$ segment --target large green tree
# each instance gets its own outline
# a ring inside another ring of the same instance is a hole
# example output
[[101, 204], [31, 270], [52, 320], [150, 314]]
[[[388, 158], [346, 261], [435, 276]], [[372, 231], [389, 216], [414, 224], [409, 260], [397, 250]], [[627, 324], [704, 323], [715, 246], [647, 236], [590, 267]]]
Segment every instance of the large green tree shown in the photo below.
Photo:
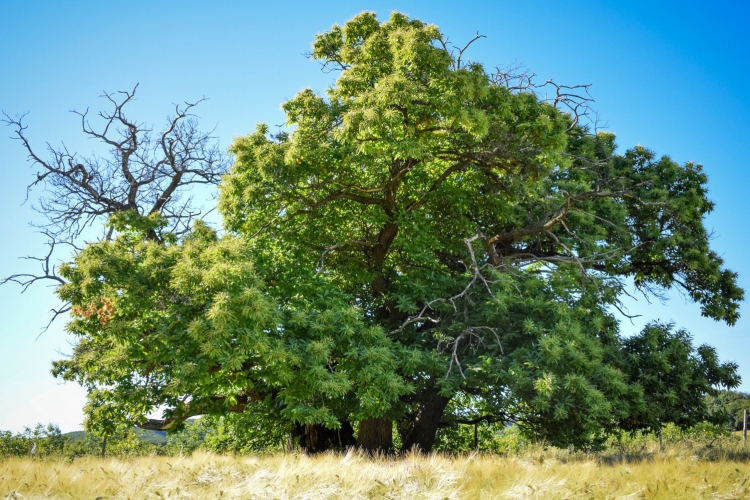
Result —
[[553, 102], [542, 100], [531, 86], [513, 86], [504, 75], [490, 74], [479, 63], [461, 64], [462, 51], [452, 51], [437, 28], [395, 13], [384, 24], [367, 12], [316, 37], [311, 55], [341, 74], [323, 96], [306, 89], [283, 105], [290, 131], [273, 136], [264, 125], [231, 147], [237, 161], [221, 185], [221, 210], [229, 230], [244, 235], [258, 265], [265, 270], [269, 294], [281, 298], [308, 294], [310, 287], [332, 284], [398, 347], [420, 352], [418, 367], [393, 366], [415, 389], [401, 398], [403, 413], [360, 422], [360, 433], [371, 428], [387, 445], [391, 420], [398, 420], [404, 444], [429, 449], [448, 402], [458, 392], [474, 396], [494, 418], [517, 421], [560, 443], [586, 442], [629, 413], [639, 396], [613, 361], [622, 351], [612, 311], [629, 279], [646, 294], [678, 286], [699, 304], [704, 315], [734, 324], [743, 294], [733, 273], [723, 268], [721, 258], [711, 250], [702, 219], [714, 206], [706, 197], [706, 177], [698, 164], [679, 165], [640, 146], [617, 155], [613, 134], [591, 133], [573, 113], [561, 112], [557, 103], [575, 109], [576, 101], [562, 89]]
[[624, 370], [632, 381], [643, 388], [644, 404], [639, 412], [634, 412], [622, 423], [622, 427], [629, 430], [646, 429], [656, 432], [662, 444], [662, 426], [669, 421], [684, 429], [693, 426], [702, 421], [709, 421], [716, 424], [723, 424], [727, 420], [724, 412], [711, 412], [707, 398], [719, 394], [718, 387], [735, 388], [740, 382], [736, 363], [720, 363], [715, 349], [707, 345], [693, 347], [691, 335], [684, 329], [673, 330], [673, 325], [654, 322], [647, 325], [639, 334], [623, 340]]
[[[118, 425], [134, 422], [146, 429], [169, 429], [195, 415], [219, 416], [255, 405], [265, 407], [268, 419], [283, 418], [289, 422], [322, 424], [339, 428], [341, 416], [360, 418], [381, 414], [411, 387], [392, 372], [393, 356], [389, 340], [377, 329], [365, 323], [360, 310], [345, 302], [335, 290], [325, 291], [307, 301], [291, 297], [282, 304], [269, 297], [254, 268], [249, 249], [238, 237], [217, 238], [215, 232], [199, 222], [180, 243], [163, 244], [170, 236], [159, 232], [165, 221], [153, 216], [148, 219], [131, 212], [114, 216], [110, 221], [119, 234], [114, 240], [91, 244], [77, 255], [74, 263], [61, 266], [60, 273], [68, 282], [57, 290], [59, 297], [72, 304], [73, 319], [67, 327], [79, 339], [70, 358], [56, 362], [52, 373], [78, 382], [89, 388], [88, 425], [106, 434], [114, 432]], [[143, 417], [160, 406], [166, 407], [164, 418], [149, 420]]]
[[[679, 165], [640, 146], [618, 155], [613, 134], [592, 133], [580, 120], [587, 101], [570, 88], [556, 87], [555, 99], [545, 101], [527, 79], [489, 72], [480, 64], [463, 62], [464, 50], [453, 49], [437, 28], [397, 13], [381, 24], [374, 14], [365, 13], [316, 37], [311, 56], [340, 74], [323, 96], [306, 89], [284, 104], [288, 128], [274, 136], [264, 124], [232, 145], [235, 162], [220, 184], [220, 208], [228, 232], [221, 238], [200, 223], [189, 233], [176, 238], [158, 212], [117, 211], [110, 220], [111, 238], [84, 248], [63, 270], [59, 295], [71, 304], [74, 317], [68, 328], [79, 340], [71, 357], [56, 364], [54, 373], [90, 388], [89, 417], [93, 426], [132, 420], [147, 428], [173, 428], [192, 415], [238, 413], [283, 421], [311, 451], [355, 443], [370, 450], [390, 450], [395, 427], [405, 448], [431, 449], [439, 427], [470, 421], [512, 422], [552, 444], [584, 446], [596, 442], [646, 409], [643, 386], [628, 373], [627, 355], [614, 313], [630, 281], [646, 295], [677, 287], [698, 303], [704, 315], [733, 325], [744, 293], [712, 249], [702, 220], [714, 205], [707, 199], [706, 176], [698, 164]], [[166, 408], [163, 420], [146, 420], [144, 415], [160, 406]]]
[[727, 429], [734, 431], [742, 430], [744, 425], [744, 410], [750, 411], [750, 395], [742, 392], [728, 390], [724, 390], [714, 394], [707, 395], [706, 400], [708, 411], [711, 415], [712, 420], [717, 420], [726, 426]]

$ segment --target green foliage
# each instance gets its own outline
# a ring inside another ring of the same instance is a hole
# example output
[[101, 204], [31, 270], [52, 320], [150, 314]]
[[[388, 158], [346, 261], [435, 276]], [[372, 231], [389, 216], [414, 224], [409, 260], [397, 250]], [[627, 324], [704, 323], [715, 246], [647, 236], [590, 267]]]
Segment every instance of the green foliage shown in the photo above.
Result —
[[264, 405], [253, 405], [242, 413], [226, 415], [212, 420], [206, 424], [211, 426], [206, 435], [205, 448], [218, 453], [244, 454], [267, 451], [277, 451], [282, 449], [286, 446], [287, 438], [291, 429], [288, 421], [283, 419], [275, 412]]
[[190, 455], [196, 450], [204, 446], [206, 440], [206, 436], [210, 429], [207, 424], [207, 419], [191, 419], [185, 423], [182, 429], [178, 432], [168, 433], [164, 453], [171, 455]]
[[727, 390], [705, 396], [708, 409], [712, 421], [723, 421], [729, 430], [739, 431], [743, 429], [744, 409], [750, 413], [750, 395], [746, 393]]
[[[338, 426], [337, 415], [382, 413], [408, 386], [388, 369], [394, 363], [383, 331], [363, 324], [360, 312], [331, 290], [323, 290], [307, 304], [301, 300], [289, 300], [282, 306], [269, 297], [254, 270], [248, 247], [238, 237], [221, 238], [199, 222], [183, 242], [165, 245], [135, 235], [140, 228], [132, 228], [111, 241], [91, 244], [60, 272], [70, 282], [57, 290], [61, 298], [71, 302], [73, 317], [67, 329], [80, 338], [72, 358], [55, 363], [53, 373], [68, 380], [75, 380], [89, 388], [88, 427], [108, 436], [120, 425], [143, 422], [143, 415], [162, 405], [169, 407], [164, 418], [179, 422], [194, 414], [221, 415], [252, 402], [259, 403], [270, 392], [285, 403], [282, 411], [288, 419], [302, 423], [317, 422]], [[354, 396], [362, 403], [354, 406]]]
[[[283, 105], [291, 132], [271, 137], [265, 124], [232, 146], [237, 161], [221, 185], [220, 207], [228, 228], [248, 237], [258, 264], [268, 271], [269, 293], [280, 299], [311, 295], [311, 283], [329, 282], [365, 311], [365, 317], [391, 334], [391, 349], [402, 362], [394, 369], [413, 385], [416, 394], [400, 415], [418, 412], [419, 395], [434, 389], [453, 399], [462, 393], [480, 394], [482, 412], [518, 422], [524, 431], [562, 445], [598, 442], [642, 404], [641, 388], [621, 372], [618, 327], [607, 306], [617, 304], [628, 276], [644, 291], [679, 286], [686, 290], [708, 316], [734, 324], [743, 292], [717, 255], [710, 250], [702, 219], [714, 206], [706, 197], [705, 176], [696, 164], [679, 165], [640, 146], [618, 156], [612, 134], [592, 134], [530, 91], [514, 91], [499, 84], [477, 63], [462, 66], [446, 49], [438, 29], [396, 13], [384, 24], [366, 12], [316, 38], [312, 56], [341, 73], [324, 97], [306, 89]], [[412, 350], [399, 358], [401, 348]]]
[[[143, 435], [145, 431], [128, 427], [119, 430], [112, 435], [107, 437], [105, 452], [106, 456], [145, 456], [155, 454], [158, 448], [158, 446], [151, 443], [145, 439]], [[101, 450], [101, 442], [102, 438], [91, 433], [90, 438], [90, 449], [97, 450]]]
[[26, 428], [22, 435], [25, 440], [32, 443], [33, 455], [41, 457], [61, 453], [64, 449], [67, 439], [62, 435], [58, 425], [49, 423], [46, 427], [39, 423], [32, 429]]
[[54, 424], [49, 424], [45, 426], [39, 422], [33, 429], [28, 427], [21, 433], [14, 434], [9, 431], [0, 431], [0, 458], [10, 456], [31, 456], [39, 458], [54, 455], [61, 455], [66, 446], [68, 440], [61, 432], [58, 426]]
[[533, 441], [527, 437], [517, 425], [506, 426], [502, 424], [481, 422], [476, 425], [476, 447], [475, 443], [475, 425], [457, 425], [440, 429], [437, 434], [437, 441], [434, 447], [435, 451], [453, 453], [468, 453], [474, 451], [504, 455], [517, 455], [533, 445]]
[[706, 395], [717, 395], [719, 386], [730, 388], [736, 387], [740, 380], [735, 363], [720, 363], [714, 349], [706, 344], [695, 348], [692, 344], [692, 338], [686, 330], [674, 330], [672, 324], [651, 323], [645, 327], [641, 333], [624, 340], [625, 369], [633, 383], [642, 388], [644, 404], [638, 411], [633, 411], [622, 424], [626, 430], [647, 429], [655, 431], [669, 421], [683, 430], [704, 421], [710, 421], [715, 424], [725, 423], [725, 414], [711, 412], [707, 403]]
[[11, 431], [0, 431], [0, 457], [13, 456], [21, 456], [28, 455], [31, 449], [31, 445], [22, 435], [18, 434], [14, 435]]
[[[736, 384], [736, 366], [719, 363], [711, 347], [692, 348], [687, 334], [651, 325], [638, 339], [620, 339], [614, 310], [629, 279], [646, 294], [676, 287], [685, 291], [708, 317], [735, 324], [744, 292], [711, 247], [702, 219], [712, 210], [701, 165], [676, 163], [639, 146], [618, 155], [613, 134], [592, 132], [529, 88], [515, 89], [477, 63], [462, 64], [437, 28], [395, 12], [386, 23], [367, 12], [316, 37], [311, 56], [340, 74], [323, 96], [307, 88], [283, 105], [288, 129], [274, 136], [264, 124], [231, 146], [236, 162], [221, 182], [219, 206], [228, 232], [221, 237], [200, 222], [182, 238], [164, 233], [163, 219], [124, 212], [109, 219], [116, 237], [89, 245], [59, 271], [67, 281], [57, 292], [73, 309], [68, 329], [78, 340], [71, 358], [57, 362], [52, 372], [89, 388], [88, 425], [104, 436], [124, 425], [147, 423], [143, 416], [163, 406], [165, 419], [148, 425], [177, 430], [189, 416], [206, 415], [217, 427], [206, 435], [207, 447], [236, 452], [278, 446], [293, 424], [320, 424], [333, 429], [370, 418], [396, 421], [400, 430], [426, 424], [418, 416], [429, 412], [433, 431], [443, 425], [438, 446], [466, 446], [462, 420], [481, 418], [499, 425], [514, 421], [521, 436], [561, 446], [598, 447], [624, 422], [633, 429], [671, 422], [687, 427], [707, 416], [702, 398], [717, 384]], [[495, 442], [493, 426], [485, 426], [483, 442]]]
[[[683, 428], [671, 422], [665, 424], [662, 429], [662, 441], [665, 446], [686, 445], [697, 452], [694, 456], [703, 454], [700, 450], [707, 451], [712, 450], [716, 452], [724, 446], [728, 449], [736, 448], [740, 442], [737, 437], [731, 435], [724, 427], [708, 422], [700, 422], [691, 427]], [[623, 431], [613, 434], [606, 443], [604, 450], [613, 451], [617, 450], [622, 454], [637, 457], [638, 455], [647, 456], [651, 454], [659, 442], [658, 433], [644, 430], [636, 431]], [[711, 456], [711, 452], [706, 455]]]

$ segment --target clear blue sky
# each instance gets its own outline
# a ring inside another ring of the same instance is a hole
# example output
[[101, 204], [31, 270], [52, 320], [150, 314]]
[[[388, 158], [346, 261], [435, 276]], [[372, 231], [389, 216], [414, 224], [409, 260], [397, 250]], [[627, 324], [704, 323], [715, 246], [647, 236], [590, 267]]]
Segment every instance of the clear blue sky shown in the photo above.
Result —
[[[175, 102], [210, 97], [197, 111], [206, 127], [215, 127], [222, 144], [253, 130], [256, 123], [283, 124], [279, 105], [305, 86], [322, 91], [332, 79], [305, 57], [314, 35], [365, 10], [375, 11], [384, 20], [394, 9], [436, 25], [455, 42], [468, 41], [477, 31], [488, 37], [472, 46], [470, 58], [491, 67], [520, 62], [544, 79], [553, 78], [562, 83], [591, 83], [597, 111], [617, 136], [622, 150], [639, 143], [680, 162], [695, 161], [703, 164], [709, 177], [710, 196], [718, 205], [706, 224], [715, 231], [714, 245], [746, 289], [750, 289], [750, 267], [745, 253], [749, 245], [750, 121], [750, 6], [747, 2], [631, 1], [431, 1], [267, 2], [213, 1], [109, 2], [0, 0], [0, 108], [11, 115], [27, 112], [28, 135], [36, 146], [63, 141], [69, 148], [86, 154], [95, 146], [82, 138], [71, 109], [99, 108], [104, 103], [96, 97], [104, 91], [131, 89], [139, 81], [138, 99], [130, 115], [160, 126]], [[57, 422], [65, 432], [81, 428], [84, 391], [77, 386], [61, 385], [49, 374], [50, 362], [70, 349], [62, 320], [37, 339], [55, 302], [50, 288], [40, 286], [21, 296], [17, 287], [7, 285], [0, 290], [0, 429], [19, 431], [38, 422]], [[0, 128], [0, 236], [0, 276], [31, 269], [19, 256], [42, 253], [44, 240], [27, 225], [38, 217], [23, 200], [33, 174], [18, 143], [8, 139], [10, 128]], [[722, 359], [738, 361], [745, 382], [742, 389], [750, 390], [750, 325], [745, 317], [733, 328], [700, 317], [698, 308], [677, 295], [666, 304], [630, 303], [631, 312], [643, 314], [641, 321], [621, 325], [626, 334], [638, 330], [646, 319], [672, 320], [693, 332], [696, 342], [716, 345]]]

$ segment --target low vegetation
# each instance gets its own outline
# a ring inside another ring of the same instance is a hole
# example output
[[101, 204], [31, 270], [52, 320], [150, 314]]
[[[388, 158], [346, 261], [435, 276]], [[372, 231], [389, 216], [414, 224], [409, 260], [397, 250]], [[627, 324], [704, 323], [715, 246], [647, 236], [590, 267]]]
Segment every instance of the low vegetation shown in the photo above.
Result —
[[597, 453], [574, 452], [535, 445], [506, 455], [478, 453], [421, 455], [413, 453], [398, 457], [369, 456], [350, 451], [346, 453], [325, 453], [315, 456], [287, 453], [244, 455], [221, 455], [199, 450], [191, 455], [99, 458], [94, 456], [72, 457], [23, 458], [13, 457], [0, 460], [0, 494], [5, 498], [300, 498], [310, 499], [399, 498], [544, 498], [639, 498], [662, 499], [699, 498], [747, 498], [750, 494], [750, 454], [743, 449], [737, 435], [699, 439], [671, 436], [663, 452], [654, 437], [642, 435]]
[[55, 425], [39, 426], [16, 435], [0, 431], [0, 498], [303, 498], [307, 499], [398, 498], [649, 498], [653, 499], [706, 498], [750, 498], [750, 451], [742, 446], [741, 434], [715, 425], [701, 424], [684, 431], [671, 424], [663, 427], [661, 448], [656, 433], [625, 433], [609, 439], [599, 451], [556, 448], [527, 440], [514, 426], [494, 431], [491, 425], [477, 426], [477, 450], [473, 450], [474, 426], [460, 426], [465, 432], [442, 435], [436, 449], [461, 448], [462, 452], [410, 453], [389, 456], [362, 454], [351, 449], [345, 453], [328, 452], [315, 455], [284, 451], [282, 447], [268, 447], [262, 452], [253, 452], [259, 441], [246, 442], [244, 449], [222, 428], [211, 428], [199, 420], [160, 441], [151, 433], [129, 429], [109, 437], [105, 458], [100, 457], [102, 440], [93, 433], [61, 434]]

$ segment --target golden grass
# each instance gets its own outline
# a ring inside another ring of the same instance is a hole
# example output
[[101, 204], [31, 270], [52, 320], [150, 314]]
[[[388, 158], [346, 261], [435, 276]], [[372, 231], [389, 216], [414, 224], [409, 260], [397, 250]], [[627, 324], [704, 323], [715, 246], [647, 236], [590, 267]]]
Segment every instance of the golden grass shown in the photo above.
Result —
[[84, 457], [76, 459], [40, 460], [11, 458], [0, 460], [0, 498], [49, 499], [120, 499], [165, 498], [308, 499], [460, 499], [685, 499], [702, 498], [719, 499], [750, 498], [750, 462], [730, 460], [720, 454], [711, 460], [701, 459], [686, 448], [660, 453], [650, 453], [637, 460], [620, 460], [616, 457], [567, 455], [563, 452], [533, 451], [519, 457], [472, 455], [460, 457], [410, 455], [400, 458], [369, 458], [356, 453], [330, 454], [314, 457], [287, 455], [236, 457], [197, 453], [190, 457], [145, 457], [125, 459]]

